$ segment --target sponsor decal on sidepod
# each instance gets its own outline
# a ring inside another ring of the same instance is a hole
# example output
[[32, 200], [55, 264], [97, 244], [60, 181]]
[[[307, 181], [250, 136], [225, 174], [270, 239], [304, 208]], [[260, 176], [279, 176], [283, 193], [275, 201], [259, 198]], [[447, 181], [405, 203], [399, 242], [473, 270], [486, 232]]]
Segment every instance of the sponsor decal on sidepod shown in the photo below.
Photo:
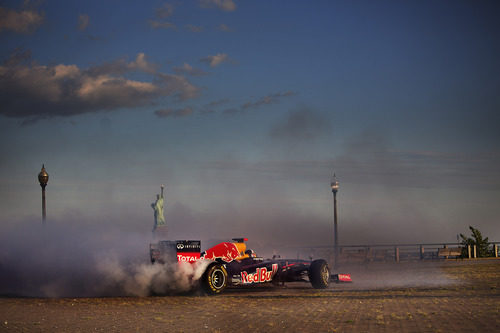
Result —
[[207, 250], [205, 255], [202, 259], [207, 259], [214, 260], [219, 258], [228, 263], [234, 260], [240, 255], [238, 249], [235, 244], [227, 242], [223, 242]]
[[177, 254], [177, 261], [180, 262], [190, 262], [190, 263], [198, 261], [200, 258], [200, 253], [183, 253], [181, 254]]
[[249, 273], [245, 271], [242, 271], [241, 274], [242, 283], [244, 284], [259, 283], [267, 282], [271, 281], [278, 269], [278, 264], [273, 264], [272, 267], [272, 271], [268, 272], [266, 267], [257, 268], [255, 273]]

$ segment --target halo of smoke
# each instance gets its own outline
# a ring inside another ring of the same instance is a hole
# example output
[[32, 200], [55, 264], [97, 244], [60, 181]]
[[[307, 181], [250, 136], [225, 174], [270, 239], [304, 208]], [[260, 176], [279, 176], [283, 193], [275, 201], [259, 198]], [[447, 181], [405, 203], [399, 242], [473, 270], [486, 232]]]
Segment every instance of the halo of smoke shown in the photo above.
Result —
[[44, 227], [33, 221], [22, 221], [16, 225], [4, 226], [0, 236], [0, 295], [8, 295], [38, 297], [85, 297], [108, 296], [146, 296], [152, 294], [171, 294], [188, 291], [195, 288], [208, 263], [202, 262], [194, 264], [153, 265], [149, 263], [148, 245], [151, 240], [149, 232], [142, 233], [122, 231], [117, 231], [116, 224], [103, 227], [90, 226], [83, 223], [71, 224], [52, 221]]
[[154, 265], [141, 263], [142, 264], [131, 264], [125, 267], [114, 256], [97, 262], [97, 269], [106, 279], [105, 284], [110, 288], [117, 287], [122, 289], [122, 294], [126, 295], [141, 296], [147, 296], [151, 294], [171, 294], [190, 291], [195, 288], [209, 262], [210, 261], [199, 261], [193, 264], [183, 262], [179, 263], [161, 265], [159, 264]]
[[444, 288], [456, 285], [461, 285], [467, 282], [462, 280], [454, 279], [447, 274], [445, 268], [448, 265], [459, 265], [464, 264], [459, 262], [446, 262], [430, 260], [426, 261], [400, 262], [398, 263], [392, 262], [380, 262], [341, 264], [340, 271], [350, 273], [354, 282], [353, 284], [345, 287], [345, 289], [358, 290], [404, 289], [411, 288]]

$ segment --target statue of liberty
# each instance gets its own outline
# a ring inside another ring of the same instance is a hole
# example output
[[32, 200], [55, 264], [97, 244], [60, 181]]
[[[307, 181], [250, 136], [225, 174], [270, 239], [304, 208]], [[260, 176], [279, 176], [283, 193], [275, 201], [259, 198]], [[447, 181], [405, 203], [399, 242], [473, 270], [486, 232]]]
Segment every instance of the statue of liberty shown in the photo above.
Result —
[[151, 205], [154, 210], [154, 226], [152, 232], [155, 233], [157, 228], [162, 228], [162, 229], [166, 227], [166, 224], [164, 216], [164, 194], [163, 196], [164, 185], [161, 185], [161, 196], [159, 193], [155, 202], [151, 204]]

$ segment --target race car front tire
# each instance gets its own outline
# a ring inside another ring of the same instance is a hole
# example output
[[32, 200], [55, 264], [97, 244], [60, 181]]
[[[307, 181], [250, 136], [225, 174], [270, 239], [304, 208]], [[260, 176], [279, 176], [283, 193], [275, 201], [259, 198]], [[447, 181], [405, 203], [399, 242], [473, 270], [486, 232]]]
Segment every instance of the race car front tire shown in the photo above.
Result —
[[323, 259], [319, 259], [312, 262], [309, 269], [309, 279], [314, 289], [324, 289], [328, 287], [330, 278], [330, 273], [327, 262]]
[[213, 295], [221, 293], [226, 287], [228, 282], [228, 274], [224, 266], [218, 263], [211, 263], [207, 268], [204, 273], [202, 277], [201, 282], [202, 287], [206, 293]]

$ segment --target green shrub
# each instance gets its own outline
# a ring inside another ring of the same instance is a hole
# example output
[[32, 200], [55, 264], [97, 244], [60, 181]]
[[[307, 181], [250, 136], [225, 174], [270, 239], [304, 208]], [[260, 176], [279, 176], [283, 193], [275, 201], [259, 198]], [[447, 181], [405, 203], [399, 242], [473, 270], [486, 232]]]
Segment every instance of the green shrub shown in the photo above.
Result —
[[462, 240], [461, 244], [463, 245], [462, 253], [462, 257], [467, 257], [468, 253], [467, 246], [471, 246], [472, 247], [476, 244], [477, 254], [478, 257], [487, 257], [494, 256], [493, 249], [490, 248], [488, 237], [484, 238], [479, 230], [471, 226], [468, 226], [472, 233], [472, 237], [467, 237], [460, 233]]

